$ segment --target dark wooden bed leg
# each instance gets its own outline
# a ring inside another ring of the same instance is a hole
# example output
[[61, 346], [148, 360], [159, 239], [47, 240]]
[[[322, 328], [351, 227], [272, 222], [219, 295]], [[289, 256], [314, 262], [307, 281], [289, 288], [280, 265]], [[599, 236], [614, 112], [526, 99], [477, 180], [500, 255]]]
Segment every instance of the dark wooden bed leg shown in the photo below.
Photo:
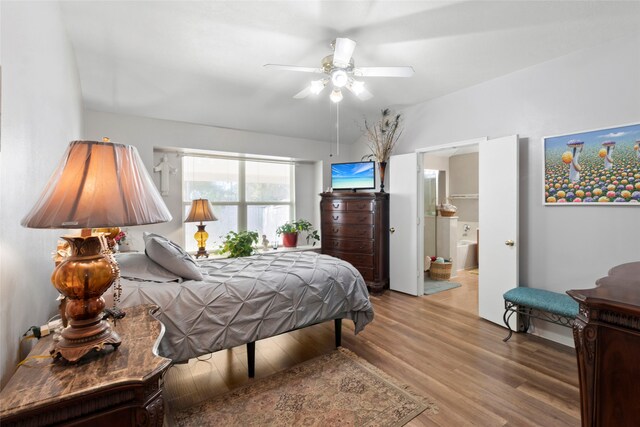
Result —
[[342, 319], [336, 319], [334, 320], [335, 328], [335, 341], [336, 347], [340, 347], [341, 345], [341, 335]]
[[255, 342], [250, 342], [248, 343], [247, 344], [247, 354], [248, 370], [248, 374], [249, 378], [254, 378], [255, 376]]

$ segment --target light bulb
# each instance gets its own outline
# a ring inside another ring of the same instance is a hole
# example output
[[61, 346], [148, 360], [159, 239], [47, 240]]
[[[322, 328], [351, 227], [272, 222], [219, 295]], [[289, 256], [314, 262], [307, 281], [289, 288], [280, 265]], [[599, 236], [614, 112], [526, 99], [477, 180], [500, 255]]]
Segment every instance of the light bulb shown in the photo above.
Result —
[[347, 83], [349, 78], [345, 70], [340, 69], [336, 69], [338, 70], [334, 70], [331, 74], [331, 79], [334, 86], [339, 88], [344, 87]]
[[330, 96], [331, 102], [332, 100], [335, 104], [336, 103], [340, 102], [343, 98], [343, 96], [340, 90], [341, 89], [334, 89], [331, 94]]
[[350, 88], [355, 95], [357, 95], [361, 94], [364, 90], [364, 82], [360, 81], [351, 80]]
[[310, 85], [310, 89], [311, 93], [316, 95], [320, 93], [324, 88], [325, 84], [322, 80], [315, 80], [317, 81], [312, 81]]

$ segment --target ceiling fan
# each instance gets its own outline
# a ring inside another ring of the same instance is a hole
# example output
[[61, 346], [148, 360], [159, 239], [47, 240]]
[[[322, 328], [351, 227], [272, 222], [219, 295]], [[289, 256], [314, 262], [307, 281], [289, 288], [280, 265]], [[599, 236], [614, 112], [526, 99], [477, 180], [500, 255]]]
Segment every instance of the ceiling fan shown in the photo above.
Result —
[[312, 81], [309, 86], [292, 96], [297, 99], [304, 98], [312, 94], [319, 94], [331, 81], [333, 88], [330, 98], [333, 102], [339, 102], [343, 99], [342, 88], [345, 88], [363, 101], [372, 98], [373, 94], [366, 89], [363, 81], [354, 79], [354, 77], [410, 77], [415, 72], [411, 66], [378, 67], [355, 67], [352, 56], [356, 46], [356, 42], [347, 38], [337, 38], [331, 43], [334, 53], [323, 58], [321, 62], [323, 67], [319, 68], [272, 64], [265, 64], [264, 66], [270, 68], [291, 71], [324, 74], [326, 75], [320, 79]]

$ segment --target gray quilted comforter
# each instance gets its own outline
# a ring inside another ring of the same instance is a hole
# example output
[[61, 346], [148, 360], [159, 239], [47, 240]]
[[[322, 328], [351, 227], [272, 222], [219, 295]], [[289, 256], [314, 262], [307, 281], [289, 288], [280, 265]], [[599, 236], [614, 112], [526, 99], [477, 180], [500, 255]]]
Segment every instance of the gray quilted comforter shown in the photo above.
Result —
[[122, 279], [121, 307], [150, 303], [161, 307], [157, 317], [167, 329], [160, 344], [160, 354], [178, 362], [219, 350], [233, 347], [327, 320], [345, 317], [354, 321], [356, 335], [373, 319], [374, 315], [364, 280], [357, 270], [350, 264], [334, 257], [308, 252], [290, 252], [258, 255], [244, 258], [199, 260], [204, 277], [204, 281], [192, 281], [159, 283]]

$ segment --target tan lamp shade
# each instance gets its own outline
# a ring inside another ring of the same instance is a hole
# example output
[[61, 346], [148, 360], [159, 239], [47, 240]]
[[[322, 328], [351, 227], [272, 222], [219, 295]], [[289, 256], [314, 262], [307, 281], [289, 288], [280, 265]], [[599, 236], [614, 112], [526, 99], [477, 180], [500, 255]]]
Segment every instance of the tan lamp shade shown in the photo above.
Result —
[[197, 222], [218, 221], [212, 211], [212, 207], [210, 203], [207, 199], [197, 199], [192, 202], [191, 209], [185, 221], [186, 222]]
[[21, 222], [23, 226], [31, 228], [57, 228], [68, 229], [139, 225], [166, 222], [172, 219], [171, 215], [140, 158], [136, 148], [132, 146], [108, 142], [84, 141], [72, 141], [69, 146], [60, 164], [50, 179], [37, 203]]

